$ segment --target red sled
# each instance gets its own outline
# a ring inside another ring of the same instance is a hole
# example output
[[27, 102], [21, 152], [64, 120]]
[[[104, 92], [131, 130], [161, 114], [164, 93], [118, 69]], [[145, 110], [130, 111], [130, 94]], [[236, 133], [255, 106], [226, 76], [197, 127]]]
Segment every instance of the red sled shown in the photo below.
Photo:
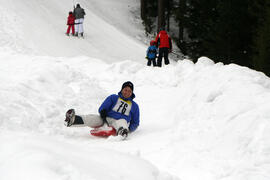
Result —
[[94, 136], [105, 137], [112, 136], [116, 136], [116, 130], [112, 127], [105, 125], [103, 125], [103, 126], [95, 128], [90, 131], [90, 134]]

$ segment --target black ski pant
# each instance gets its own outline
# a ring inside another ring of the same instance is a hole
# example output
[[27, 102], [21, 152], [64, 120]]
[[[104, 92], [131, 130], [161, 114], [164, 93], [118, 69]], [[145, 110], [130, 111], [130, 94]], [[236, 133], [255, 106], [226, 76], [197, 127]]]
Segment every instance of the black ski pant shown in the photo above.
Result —
[[150, 58], [152, 59], [148, 58], [147, 66], [151, 66], [151, 61], [154, 67], [155, 65], [156, 67], [156, 59], [154, 58]]
[[170, 63], [168, 57], [169, 48], [163, 47], [165, 48], [159, 48], [159, 54], [157, 62], [157, 66], [161, 67], [162, 65], [162, 59], [164, 56], [165, 64], [166, 65], [168, 65]]

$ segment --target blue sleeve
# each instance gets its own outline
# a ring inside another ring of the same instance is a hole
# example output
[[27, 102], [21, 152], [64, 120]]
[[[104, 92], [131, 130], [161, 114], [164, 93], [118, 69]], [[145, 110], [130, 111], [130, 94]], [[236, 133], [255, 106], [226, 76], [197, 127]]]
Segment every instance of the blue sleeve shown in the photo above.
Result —
[[146, 56], [148, 57], [148, 53], [150, 48], [149, 46], [146, 52]]
[[139, 125], [140, 121], [139, 115], [140, 116], [139, 108], [137, 104], [135, 104], [134, 113], [133, 111], [129, 127], [129, 131], [132, 132], [136, 130]]
[[111, 110], [112, 106], [115, 102], [115, 96], [117, 99], [117, 95], [111, 95], [107, 97], [104, 101], [99, 108], [98, 112], [99, 111], [100, 114], [100, 111], [104, 109], [108, 112]]

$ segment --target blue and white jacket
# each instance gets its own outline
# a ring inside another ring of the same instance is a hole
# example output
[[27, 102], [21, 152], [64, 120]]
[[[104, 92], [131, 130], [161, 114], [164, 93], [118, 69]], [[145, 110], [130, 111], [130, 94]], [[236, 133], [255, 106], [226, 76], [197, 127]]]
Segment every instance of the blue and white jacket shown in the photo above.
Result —
[[107, 116], [113, 118], [117, 120], [120, 119], [125, 119], [129, 125], [129, 131], [131, 132], [136, 130], [136, 129], [139, 125], [140, 120], [139, 117], [139, 107], [136, 102], [133, 101], [134, 97], [135, 99], [135, 95], [133, 92], [132, 96], [126, 99], [125, 99], [121, 93], [120, 91], [118, 94], [119, 95], [113, 94], [107, 97], [101, 105], [99, 109], [99, 114], [101, 110], [105, 109], [107, 113]]

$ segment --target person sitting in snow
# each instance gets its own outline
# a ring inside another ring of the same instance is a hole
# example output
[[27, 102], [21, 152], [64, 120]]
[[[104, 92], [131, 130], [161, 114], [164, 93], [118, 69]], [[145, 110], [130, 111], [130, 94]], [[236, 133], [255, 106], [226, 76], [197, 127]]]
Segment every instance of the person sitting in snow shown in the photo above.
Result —
[[172, 50], [172, 44], [170, 36], [169, 36], [165, 30], [165, 28], [160, 28], [160, 31], [156, 37], [155, 42], [157, 43], [159, 50], [159, 54], [157, 62], [157, 66], [161, 67], [162, 63], [162, 60], [163, 56], [165, 60], [165, 65], [168, 65], [170, 63], [168, 57], [169, 52], [173, 51]]
[[140, 121], [139, 116], [140, 116], [138, 104], [134, 101], [135, 95], [133, 92], [134, 88], [133, 83], [129, 81], [123, 83], [121, 90], [118, 94], [119, 95], [113, 94], [106, 98], [99, 108], [99, 115], [94, 114], [84, 115], [75, 115], [75, 109], [69, 109], [66, 113], [65, 125], [68, 127], [73, 126], [86, 126], [94, 128], [101, 126], [105, 123], [112, 127], [116, 130], [116, 133], [124, 138], [128, 137], [128, 133], [135, 131], [139, 125]]
[[78, 4], [77, 3], [76, 8], [75, 7], [73, 13], [75, 17], [75, 36], [78, 36], [79, 33], [83, 38], [84, 29], [83, 28], [84, 16], [86, 15], [84, 10], [85, 9], [81, 8], [80, 4]]
[[72, 34], [74, 37], [75, 33], [74, 25], [75, 23], [75, 17], [72, 12], [71, 10], [69, 13], [69, 15], [67, 19], [67, 24], [68, 26], [66, 34], [67, 35], [69, 36], [70, 30], [71, 28], [72, 30]]
[[148, 58], [147, 66], [151, 66], [151, 61], [153, 64], [153, 66], [156, 66], [156, 60], [157, 52], [157, 48], [155, 43], [156, 42], [152, 40], [151, 42], [150, 40], [150, 45], [147, 50], [146, 55], [147, 60]]

